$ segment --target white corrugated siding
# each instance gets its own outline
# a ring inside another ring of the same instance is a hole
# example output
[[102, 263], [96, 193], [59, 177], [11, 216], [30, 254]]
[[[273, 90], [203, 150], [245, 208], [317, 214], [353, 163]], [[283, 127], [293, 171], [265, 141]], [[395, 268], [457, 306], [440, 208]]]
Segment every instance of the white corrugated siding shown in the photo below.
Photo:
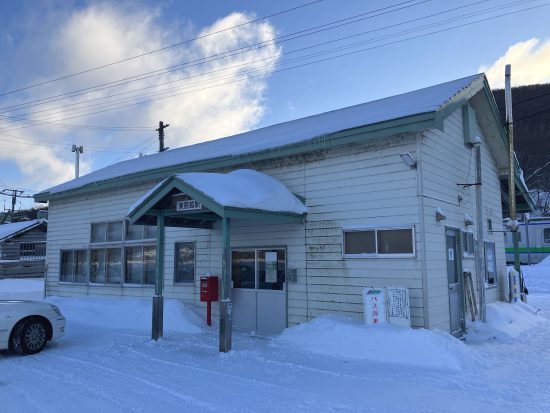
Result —
[[[334, 312], [356, 316], [362, 316], [362, 287], [377, 285], [397, 285], [410, 287], [413, 325], [424, 325], [422, 305], [422, 280], [416, 173], [404, 165], [399, 156], [403, 152], [415, 152], [415, 135], [406, 137], [396, 137], [379, 142], [362, 145], [353, 145], [287, 161], [265, 162], [260, 165], [242, 165], [266, 172], [280, 180], [292, 191], [305, 197], [308, 209], [307, 222], [303, 224], [267, 224], [259, 222], [232, 222], [232, 247], [286, 247], [288, 265], [298, 270], [298, 283], [288, 283], [288, 318], [290, 324], [299, 323], [323, 313]], [[152, 296], [153, 287], [96, 287], [58, 283], [60, 249], [86, 248], [89, 243], [91, 222], [121, 220], [130, 206], [155, 183], [149, 182], [141, 186], [51, 202], [49, 211], [47, 292], [51, 295], [82, 295], [87, 294], [123, 296]], [[221, 234], [218, 224], [213, 231], [168, 228], [166, 233], [165, 260], [165, 296], [198, 302], [198, 276], [208, 273], [221, 274]], [[416, 258], [398, 259], [392, 258], [342, 259], [342, 228], [349, 225], [371, 227], [400, 226], [415, 226]], [[177, 241], [196, 241], [196, 282], [192, 285], [173, 285], [174, 245]]]
[[[423, 191], [424, 195], [425, 213], [429, 314], [429, 327], [449, 330], [449, 299], [446, 261], [445, 226], [472, 231], [477, 235], [476, 218], [475, 187], [470, 187], [469, 192], [456, 184], [475, 182], [475, 155], [472, 149], [464, 144], [462, 113], [459, 109], [446, 119], [444, 125], [444, 132], [437, 130], [431, 130], [424, 133], [421, 145], [422, 155]], [[476, 124], [477, 133], [482, 139], [482, 189], [484, 240], [495, 242], [498, 279], [498, 286], [486, 289], [487, 302], [497, 301], [501, 297], [505, 271], [504, 237], [502, 232], [488, 233], [487, 228], [487, 218], [492, 219], [493, 230], [502, 231], [502, 214], [500, 184], [495, 160], [487, 148], [485, 138]], [[473, 258], [463, 258], [463, 268], [471, 270], [475, 278], [475, 262]], [[438, 222], [434, 219], [437, 207], [443, 209], [448, 219]], [[474, 225], [466, 227], [464, 221], [465, 212], [474, 220]], [[458, 199], [460, 193], [464, 198], [459, 206]], [[474, 278], [474, 290], [477, 284]]]

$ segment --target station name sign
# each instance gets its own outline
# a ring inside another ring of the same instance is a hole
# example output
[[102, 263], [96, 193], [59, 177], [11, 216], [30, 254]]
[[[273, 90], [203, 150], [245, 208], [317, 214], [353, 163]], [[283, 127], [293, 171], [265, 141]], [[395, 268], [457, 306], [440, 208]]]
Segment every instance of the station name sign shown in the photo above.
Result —
[[179, 211], [184, 211], [201, 210], [203, 207], [202, 203], [198, 201], [191, 199], [187, 199], [189, 200], [178, 200], [176, 203], [176, 211], [181, 212]]

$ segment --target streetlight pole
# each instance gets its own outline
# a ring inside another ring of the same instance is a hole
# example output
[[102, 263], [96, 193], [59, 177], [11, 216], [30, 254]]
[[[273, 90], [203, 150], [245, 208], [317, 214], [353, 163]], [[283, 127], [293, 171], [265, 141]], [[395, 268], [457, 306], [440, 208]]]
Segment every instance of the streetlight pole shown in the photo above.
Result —
[[79, 155], [83, 153], [83, 146], [78, 146], [74, 144], [72, 146], [72, 152], [75, 152], [75, 179], [79, 177]]

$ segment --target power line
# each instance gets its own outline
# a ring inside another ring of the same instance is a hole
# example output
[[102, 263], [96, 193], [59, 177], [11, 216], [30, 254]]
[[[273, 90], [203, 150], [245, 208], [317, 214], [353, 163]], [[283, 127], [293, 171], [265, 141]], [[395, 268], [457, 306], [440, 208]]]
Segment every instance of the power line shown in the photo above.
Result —
[[300, 9], [315, 4], [322, 2], [324, 0], [317, 0], [287, 9], [265, 16], [255, 19], [227, 28], [212, 32], [186, 40], [138, 55], [123, 59], [103, 65], [98, 66], [78, 72], [35, 84], [0, 94], [0, 96], [4, 96], [32, 88], [58, 81], [108, 67], [139, 58], [182, 45], [201, 39], [241, 27], [279, 15]]
[[[65, 144], [51, 141], [47, 141], [35, 142], [31, 140], [24, 140], [26, 139], [21, 137], [10, 135], [0, 134], [0, 136], [6, 136], [14, 139], [10, 139], [0, 138], [0, 141], [33, 146], [37, 146], [48, 147], [53, 148], [57, 146], [60, 147], [71, 147], [71, 144]], [[131, 148], [119, 148], [109, 149], [105, 147], [92, 146], [88, 147], [87, 145], [87, 151], [92, 152], [118, 153], [127, 154], [131, 152]], [[130, 152], [127, 150], [130, 149]]]
[[536, 112], [529, 115], [524, 116], [517, 119], [514, 119], [514, 123], [534, 117], [547, 112], [550, 112], [550, 108], [549, 108]]
[[[337, 42], [370, 33], [383, 30], [421, 20], [457, 10], [466, 7], [481, 3], [479, 1], [467, 5], [454, 8], [436, 13], [368, 31], [327, 41], [306, 47], [284, 53], [284, 56], [324, 45]], [[524, 0], [519, 2], [514, 2], [498, 7], [494, 7], [427, 25], [372, 39], [366, 41], [368, 43], [378, 40], [396, 36], [402, 34], [421, 30], [426, 28], [433, 27], [475, 15], [480, 13], [484, 13], [513, 5], [524, 3]], [[91, 105], [83, 107], [74, 107], [79, 106], [87, 102], [96, 101], [114, 97], [124, 95], [151, 88], [150, 86], [104, 97], [92, 99], [74, 104], [61, 106], [32, 112], [28, 114], [36, 114], [41, 112], [50, 111], [63, 108], [69, 106], [73, 106], [72, 112], [84, 110], [90, 108], [103, 107], [100, 105]], [[278, 57], [269, 57], [250, 62], [244, 63], [191, 76], [157, 84], [156, 86], [177, 82], [188, 79], [243, 66], [267, 60], [272, 60]], [[149, 94], [123, 99], [115, 100], [107, 104], [112, 106], [115, 102], [119, 102], [156, 95], [172, 91], [170, 88], [164, 90], [154, 91]], [[213, 79], [209, 79], [192, 84], [188, 84], [183, 88], [188, 88], [196, 84], [208, 83], [229, 76], [223, 76]], [[320, 53], [315, 53], [292, 60], [297, 61], [313, 56], [317, 56]], [[246, 73], [251, 73], [263, 69], [271, 69], [272, 65], [261, 68], [252, 70]], [[365, 43], [364, 41], [343, 47], [346, 48], [355, 46]], [[321, 53], [323, 54], [340, 48], [336, 48]], [[228, 77], [235, 77], [238, 75], [231, 75]]]
[[[293, 67], [276, 70], [269, 73], [275, 73], [322, 62], [354, 54], [387, 46], [436, 34], [482, 22], [534, 9], [546, 6], [550, 3], [545, 3], [533, 7], [517, 10], [478, 20], [419, 35], [363, 49], [335, 56], [299, 65]], [[119, 109], [177, 96], [188, 93], [192, 93], [241, 81], [261, 76], [265, 76], [267, 74], [259, 74], [261, 75], [252, 76], [206, 87], [193, 90], [186, 92], [173, 94], [158, 98], [135, 102], [130, 104], [112, 107], [110, 106], [106, 109], [93, 112], [89, 112], [82, 114], [66, 118], [69, 119], [100, 113], [110, 110]], [[408, 32], [423, 29], [434, 25], [430, 25], [420, 28], [407, 30]], [[383, 36], [388, 37], [395, 36], [396, 34]], [[441, 23], [436, 23], [437, 26]], [[371, 38], [370, 42], [374, 41]], [[346, 46], [348, 49], [350, 46]]]
[[[147, 139], [143, 141], [139, 144], [133, 148], [132, 147], [131, 151], [125, 153], [115, 159], [111, 164], [113, 164], [118, 162], [122, 160], [128, 155], [132, 153], [136, 153], [136, 151], [140, 148], [145, 149], [150, 146], [154, 143], [157, 143], [155, 142], [150, 142], [152, 138], [147, 138]], [[148, 145], [144, 147], [145, 143], [146, 144]]]
[[0, 117], [8, 121], [16, 122], [29, 126], [36, 126], [57, 128], [76, 129], [108, 130], [121, 131], [131, 131], [129, 132], [144, 130], [151, 130], [153, 127], [137, 126], [122, 126], [92, 125], [85, 125], [65, 124], [49, 121], [41, 120], [43, 121], [20, 119], [16, 117], [1, 116]]
[[[276, 44], [319, 33], [362, 21], [422, 4], [432, 0], [422, 0], [413, 4], [408, 4], [418, 0], [409, 0], [403, 2], [340, 19], [281, 36], [218, 53], [182, 63], [112, 81], [60, 94], [23, 103], [0, 108], [1, 113], [9, 112], [26, 108], [67, 98], [74, 97], [91, 92], [95, 92], [150, 78], [182, 69], [207, 63], [231, 57], [270, 46]], [[488, 0], [480, 0], [469, 5], [490, 1]], [[468, 6], [462, 6], [452, 10]]]

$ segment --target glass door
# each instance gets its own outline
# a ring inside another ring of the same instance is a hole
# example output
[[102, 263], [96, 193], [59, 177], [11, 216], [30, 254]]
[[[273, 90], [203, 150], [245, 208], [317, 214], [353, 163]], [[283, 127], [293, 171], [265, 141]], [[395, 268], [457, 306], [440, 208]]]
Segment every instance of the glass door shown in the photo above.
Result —
[[283, 290], [285, 279], [285, 251], [281, 249], [275, 249], [271, 250], [258, 250], [258, 289], [267, 290]]
[[231, 276], [233, 285], [232, 293], [233, 309], [233, 325], [236, 330], [254, 332], [260, 335], [278, 334], [287, 326], [285, 281], [286, 261], [286, 250], [281, 248], [266, 249], [236, 250], [232, 252]]

